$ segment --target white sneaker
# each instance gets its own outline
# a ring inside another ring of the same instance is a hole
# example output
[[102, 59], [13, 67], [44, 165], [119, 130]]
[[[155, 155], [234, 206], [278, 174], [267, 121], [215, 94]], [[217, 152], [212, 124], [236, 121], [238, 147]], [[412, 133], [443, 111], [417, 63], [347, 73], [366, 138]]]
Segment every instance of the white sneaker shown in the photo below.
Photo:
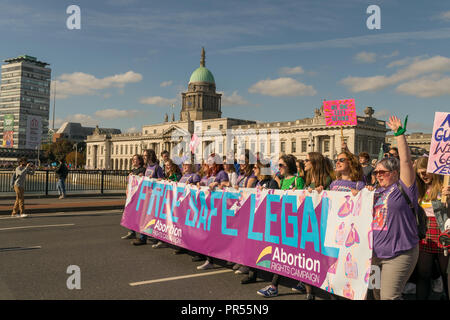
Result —
[[439, 279], [433, 280], [432, 281], [432, 291], [436, 293], [442, 293], [444, 291], [442, 277], [437, 278]]
[[403, 294], [416, 294], [416, 284], [408, 282], [405, 286], [404, 291], [403, 289]]
[[21, 213], [20, 218], [25, 218], [29, 216], [26, 214], [22, 214]]
[[153, 245], [152, 244], [152, 248], [165, 248], [166, 246], [166, 244], [160, 241], [157, 241], [159, 242]]
[[214, 268], [214, 264], [208, 261], [207, 261], [202, 265], [197, 267], [198, 270], [205, 270]]

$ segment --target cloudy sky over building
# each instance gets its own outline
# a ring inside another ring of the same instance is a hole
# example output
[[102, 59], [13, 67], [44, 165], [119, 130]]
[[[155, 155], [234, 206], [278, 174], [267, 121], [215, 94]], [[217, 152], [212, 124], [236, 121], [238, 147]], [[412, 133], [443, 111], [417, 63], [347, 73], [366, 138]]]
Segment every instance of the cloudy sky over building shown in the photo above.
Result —
[[[173, 103], [177, 120], [181, 109], [179, 93], [186, 91], [190, 75], [199, 66], [201, 47], [206, 49], [206, 67], [213, 73], [218, 91], [222, 93], [222, 111], [224, 117], [264, 121], [278, 121], [311, 117], [324, 99], [355, 98], [358, 111], [361, 115], [366, 105], [376, 109], [375, 116], [384, 119], [393, 113], [402, 117], [409, 113], [409, 131], [431, 131], [435, 111], [449, 111], [450, 78], [450, 2], [446, 0], [424, 1], [393, 0], [385, 1], [348, 0], [336, 1], [314, 0], [251, 0], [247, 1], [183, 0], [150, 1], [146, 0], [46, 1], [3, 0], [0, 4], [0, 27], [3, 31], [0, 52], [1, 60], [27, 54], [49, 63], [56, 88], [56, 128], [65, 120], [129, 131], [140, 130], [142, 125], [163, 122], [165, 112], [171, 113]], [[81, 30], [70, 30], [66, 27], [67, 7], [76, 3], [81, 9]], [[378, 5], [381, 10], [381, 30], [369, 30], [366, 25], [368, 5]]]

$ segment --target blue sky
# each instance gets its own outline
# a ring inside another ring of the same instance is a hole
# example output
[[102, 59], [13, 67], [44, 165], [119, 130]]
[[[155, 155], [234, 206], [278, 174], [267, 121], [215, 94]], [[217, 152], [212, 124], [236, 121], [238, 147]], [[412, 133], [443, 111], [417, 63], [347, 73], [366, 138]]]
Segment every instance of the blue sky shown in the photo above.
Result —
[[[392, 114], [402, 117], [409, 113], [409, 131], [431, 131], [435, 111], [449, 111], [450, 79], [450, 4], [447, 0], [425, 1], [390, 0], [386, 1], [347, 0], [337, 1], [313, 0], [232, 1], [180, 0], [153, 1], [149, 0], [41, 1], [2, 0], [0, 4], [0, 27], [3, 31], [0, 52], [1, 60], [27, 53], [51, 64], [53, 80], [56, 84], [56, 127], [68, 120], [92, 126], [119, 128], [123, 131], [140, 131], [142, 125], [163, 122], [164, 112], [171, 112], [171, 105], [175, 104], [176, 120], [180, 110], [180, 93], [186, 91], [190, 75], [199, 66], [201, 46], [206, 49], [206, 66], [214, 74], [217, 90], [223, 93], [222, 116], [261, 121], [282, 121], [311, 117], [324, 99], [355, 98], [358, 113], [362, 115], [365, 106], [372, 106], [378, 118], [383, 119]], [[73, 3], [81, 7], [81, 30], [68, 30], [66, 8]], [[378, 5], [381, 10], [381, 30], [369, 30], [366, 25], [368, 5]]]

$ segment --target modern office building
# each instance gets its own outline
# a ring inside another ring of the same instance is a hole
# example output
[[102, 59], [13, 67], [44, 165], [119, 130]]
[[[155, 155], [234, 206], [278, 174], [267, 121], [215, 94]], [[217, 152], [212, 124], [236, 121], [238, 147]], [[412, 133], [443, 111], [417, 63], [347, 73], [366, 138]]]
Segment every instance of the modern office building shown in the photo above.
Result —
[[0, 128], [3, 128], [0, 133], [2, 137], [2, 147], [6, 148], [27, 149], [35, 149], [40, 146], [42, 140], [46, 139], [48, 132], [50, 97], [51, 71], [46, 62], [39, 61], [33, 56], [23, 55], [18, 57], [4, 60], [5, 63], [1, 67], [0, 106]]

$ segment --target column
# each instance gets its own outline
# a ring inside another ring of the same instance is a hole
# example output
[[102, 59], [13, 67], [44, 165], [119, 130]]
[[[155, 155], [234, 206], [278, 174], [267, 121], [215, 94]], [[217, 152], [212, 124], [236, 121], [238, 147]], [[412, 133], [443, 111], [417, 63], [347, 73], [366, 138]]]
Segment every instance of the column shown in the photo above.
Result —
[[316, 152], [320, 152], [319, 149], [320, 151], [320, 147], [319, 142], [320, 144], [319, 136], [314, 136], [314, 151]]

